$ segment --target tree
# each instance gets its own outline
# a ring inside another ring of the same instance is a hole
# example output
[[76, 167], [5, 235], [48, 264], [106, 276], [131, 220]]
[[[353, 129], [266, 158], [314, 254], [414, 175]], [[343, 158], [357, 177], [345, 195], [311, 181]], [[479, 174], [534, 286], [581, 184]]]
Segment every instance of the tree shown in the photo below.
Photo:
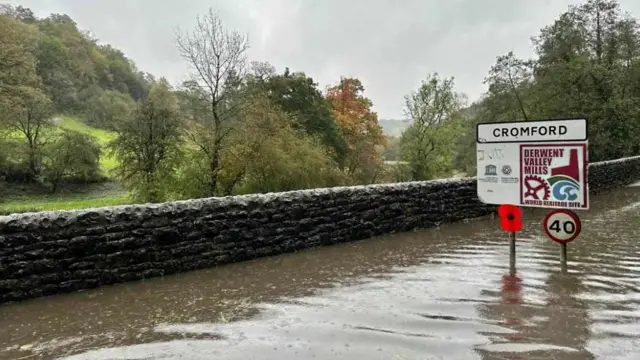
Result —
[[514, 52], [510, 52], [505, 55], [498, 56], [496, 64], [492, 66], [489, 72], [489, 76], [485, 80], [485, 84], [489, 84], [489, 96], [495, 99], [500, 97], [508, 101], [504, 105], [503, 111], [513, 113], [514, 119], [517, 113], [525, 120], [529, 120], [525, 103], [523, 96], [523, 90], [532, 79], [531, 68], [531, 63], [523, 61], [515, 57]]
[[51, 126], [52, 108], [52, 104], [48, 97], [41, 91], [37, 89], [29, 87], [16, 87], [9, 92], [10, 96], [5, 100], [5, 124], [10, 131], [19, 134], [24, 141], [29, 172], [31, 181], [38, 179], [41, 169], [42, 148], [46, 143], [45, 131]]
[[37, 30], [34, 26], [25, 24], [14, 18], [0, 13], [0, 96], [8, 96], [7, 92], [11, 86], [33, 86], [37, 83], [36, 68], [37, 59], [34, 55], [35, 46], [37, 42], [38, 35]]
[[446, 162], [448, 169], [453, 153], [452, 144], [455, 136], [451, 127], [454, 123], [453, 117], [460, 109], [463, 104], [463, 97], [454, 91], [454, 78], [441, 78], [438, 73], [431, 74], [422, 83], [419, 89], [405, 97], [405, 114], [411, 121], [411, 125], [403, 134], [401, 142], [401, 153], [402, 159], [408, 162], [411, 180], [417, 181], [429, 179], [443, 170], [442, 162]]
[[363, 96], [364, 88], [360, 80], [353, 78], [342, 78], [340, 83], [328, 89], [327, 98], [332, 107], [334, 118], [340, 127], [348, 149], [346, 168], [348, 174], [354, 177], [357, 183], [368, 183], [373, 181], [380, 172], [382, 164], [382, 153], [386, 143], [386, 139], [378, 122], [377, 114], [371, 110], [372, 104], [371, 100]]
[[[199, 87], [196, 81], [186, 81], [182, 83], [181, 89], [177, 93], [179, 103], [182, 115], [187, 123], [196, 126], [204, 121], [210, 113], [210, 105], [207, 99], [207, 93]], [[198, 137], [193, 137], [194, 141]]]
[[324, 145], [334, 153], [334, 158], [340, 165], [344, 162], [347, 150], [345, 141], [341, 135], [340, 128], [334, 119], [330, 105], [319, 89], [313, 79], [302, 72], [291, 73], [287, 67], [283, 74], [273, 74], [274, 70], [266, 69], [263, 63], [254, 74], [254, 83], [263, 91], [267, 93], [271, 101], [293, 116], [297, 121], [293, 124], [296, 128], [304, 131], [309, 135], [319, 137]]
[[87, 123], [95, 127], [112, 130], [119, 119], [124, 119], [129, 118], [135, 106], [135, 102], [131, 99], [129, 95], [121, 92], [107, 90], [92, 97], [87, 105], [86, 115]]
[[32, 24], [36, 22], [36, 18], [32, 10], [19, 5], [15, 7], [7, 4], [0, 4], [0, 16], [4, 15], [8, 17], [14, 18], [24, 23], [28, 24]]
[[572, 6], [552, 24], [544, 28], [534, 40], [539, 60], [536, 69], [536, 96], [545, 117], [584, 116], [590, 120], [590, 159], [594, 161], [631, 155], [640, 152], [640, 146], [633, 133], [640, 128], [639, 112], [640, 94], [636, 79], [640, 72], [639, 52], [640, 38], [637, 21], [622, 13], [616, 1], [591, 0], [579, 6]]
[[[297, 128], [298, 121], [279, 106], [273, 103], [266, 93], [255, 93], [249, 106], [244, 107], [239, 117], [240, 124], [227, 138], [226, 145], [221, 153], [220, 170], [218, 177], [219, 194], [224, 195], [247, 193], [281, 191], [343, 184], [345, 179], [337, 169], [328, 151], [318, 139]], [[179, 173], [179, 177], [176, 182], [180, 198], [200, 197], [203, 191], [208, 186], [206, 157], [202, 157], [202, 152], [188, 150], [187, 157], [188, 161], [184, 161]]]
[[387, 136], [387, 143], [388, 145], [383, 154], [385, 161], [398, 161], [399, 159], [400, 137], [391, 136]]
[[38, 47], [38, 74], [42, 80], [42, 87], [51, 98], [57, 111], [64, 111], [68, 113], [81, 113], [84, 109], [84, 104], [78, 96], [82, 89], [94, 83], [97, 67], [92, 54], [95, 48], [94, 42], [79, 30], [76, 23], [66, 14], [53, 14], [38, 22], [41, 40]]
[[640, 145], [635, 136], [640, 129], [640, 32], [637, 20], [624, 13], [616, 1], [604, 0], [591, 0], [577, 6], [571, 6], [551, 24], [543, 28], [533, 39], [537, 59], [526, 62], [517, 59], [510, 53], [499, 58], [487, 77], [489, 91], [474, 107], [466, 135], [462, 136], [458, 144], [457, 167], [473, 172], [475, 165], [475, 130], [471, 127], [479, 121], [494, 121], [519, 119], [585, 117], [589, 120], [590, 147], [589, 152], [590, 162], [640, 154]]
[[100, 146], [91, 136], [70, 130], [62, 130], [62, 132], [51, 142], [46, 146], [43, 157], [43, 173], [45, 180], [51, 185], [51, 192], [55, 192], [60, 184], [66, 179], [75, 180], [83, 182], [87, 182], [98, 179], [100, 168]]
[[225, 29], [221, 20], [211, 8], [205, 16], [197, 18], [197, 23], [194, 30], [190, 33], [178, 33], [177, 38], [178, 50], [194, 71], [194, 80], [190, 83], [200, 88], [196, 95], [203, 96], [208, 105], [208, 113], [191, 121], [188, 130], [188, 137], [204, 154], [208, 163], [208, 184], [207, 195], [213, 196], [219, 193], [219, 176], [221, 169], [221, 156], [225, 146], [227, 138], [234, 128], [234, 122], [245, 104], [244, 99], [236, 95], [240, 80], [245, 77], [247, 64], [246, 53], [248, 46], [248, 41], [246, 35]]
[[146, 74], [137, 70], [135, 64], [120, 51], [108, 45], [98, 45], [96, 40], [90, 33], [80, 30], [75, 22], [66, 14], [53, 14], [43, 19], [35, 19], [31, 28], [36, 36], [35, 40], [23, 43], [34, 47], [32, 52], [37, 58], [37, 72], [40, 82], [38, 86], [50, 97], [57, 112], [80, 115], [84, 113], [89, 99], [101, 91], [111, 90], [127, 94], [137, 101], [145, 98], [148, 91], [148, 80]]
[[132, 118], [120, 119], [116, 125], [116, 130], [118, 137], [109, 144], [112, 154], [117, 157], [119, 164], [115, 171], [118, 176], [131, 191], [136, 199], [149, 202], [157, 202], [166, 199], [171, 187], [175, 169], [180, 159], [181, 128], [182, 124], [178, 112], [178, 103], [170, 86], [165, 79], [161, 79], [151, 86], [149, 97], [139, 105]]
[[[2, 143], [3, 160], [0, 171], [6, 180], [21, 180], [26, 181], [36, 179], [39, 171], [40, 148], [43, 144], [42, 129], [46, 124], [47, 119], [40, 116], [42, 112], [47, 112], [47, 98], [37, 89], [38, 81], [36, 66], [37, 61], [34, 52], [38, 37], [37, 27], [20, 22], [18, 9], [3, 4], [0, 8], [0, 139]], [[19, 142], [14, 139], [5, 139], [9, 134], [20, 137]]]
[[329, 150], [325, 148], [320, 140], [306, 133], [304, 129], [297, 128], [299, 121], [272, 102], [268, 96], [261, 96], [254, 99], [253, 104], [244, 111], [242, 131], [237, 133], [232, 146], [225, 154], [225, 170], [237, 169], [235, 173], [228, 170], [225, 183], [236, 186], [240, 192], [272, 192], [338, 185], [344, 180], [332, 161]]
[[486, 99], [471, 104], [469, 107], [461, 109], [454, 117], [459, 119], [461, 128], [457, 140], [452, 142], [455, 143], [455, 156], [453, 166], [454, 169], [468, 176], [473, 176], [477, 171], [477, 156], [476, 127], [478, 122], [488, 119], [493, 119], [487, 113], [484, 102], [487, 100]]
[[157, 82], [153, 75], [138, 70], [135, 63], [126, 57], [123, 52], [108, 45], [96, 45], [95, 51], [91, 52], [92, 59], [96, 64], [96, 83], [100, 85], [102, 89], [116, 91], [127, 94], [136, 101], [143, 100], [148, 95], [150, 84]]

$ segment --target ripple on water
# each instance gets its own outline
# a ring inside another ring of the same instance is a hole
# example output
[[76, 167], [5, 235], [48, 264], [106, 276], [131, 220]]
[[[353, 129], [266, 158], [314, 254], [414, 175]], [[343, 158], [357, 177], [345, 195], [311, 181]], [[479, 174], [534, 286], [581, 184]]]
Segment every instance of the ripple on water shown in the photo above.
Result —
[[[216, 354], [226, 359], [247, 359], [248, 354], [260, 354], [260, 359], [336, 358], [390, 359], [399, 355], [409, 358], [424, 358], [425, 352], [434, 358], [477, 359], [480, 352], [578, 351], [570, 347], [534, 342], [505, 343], [512, 336], [519, 334], [519, 330], [509, 327], [503, 316], [489, 317], [478, 311], [478, 307], [510, 307], [503, 304], [500, 294], [505, 267], [484, 267], [478, 264], [495, 262], [503, 257], [503, 249], [489, 246], [483, 253], [477, 246], [471, 251], [462, 251], [437, 258], [455, 259], [455, 263], [419, 265], [407, 268], [388, 279], [371, 279], [367, 282], [338, 288], [307, 297], [299, 298], [288, 301], [260, 304], [260, 315], [249, 319], [230, 323], [164, 324], [154, 327], [156, 332], [184, 334], [215, 334], [224, 339], [207, 344], [185, 340], [181, 345], [163, 343], [154, 348], [147, 344], [106, 351], [98, 350], [66, 359], [124, 359], [133, 354], [139, 353], [145, 356], [167, 356], [187, 353], [189, 358], [197, 359], [207, 346], [210, 354]], [[543, 308], [541, 299], [537, 307], [532, 293], [525, 304], [515, 304], [521, 308]], [[539, 285], [540, 280], [523, 282], [527, 292], [541, 292], [540, 287], [530, 287], [527, 282]], [[489, 288], [494, 295], [483, 294]], [[525, 326], [532, 326], [536, 321], [531, 321]]]

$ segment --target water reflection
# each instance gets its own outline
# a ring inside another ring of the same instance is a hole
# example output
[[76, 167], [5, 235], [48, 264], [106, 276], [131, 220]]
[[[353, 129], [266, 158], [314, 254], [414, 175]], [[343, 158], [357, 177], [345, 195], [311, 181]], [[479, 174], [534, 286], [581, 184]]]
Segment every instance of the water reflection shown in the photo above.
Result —
[[547, 295], [545, 299], [533, 297], [527, 298], [523, 293], [523, 279], [516, 275], [503, 275], [501, 294], [502, 301], [493, 303], [479, 305], [478, 310], [484, 317], [496, 320], [502, 320], [505, 325], [517, 333], [501, 337], [495, 337], [491, 344], [477, 348], [484, 360], [511, 359], [582, 359], [593, 359], [593, 355], [584, 349], [589, 333], [590, 322], [587, 306], [576, 297], [583, 289], [575, 275], [558, 272], [550, 274], [545, 282], [533, 281], [527, 285], [533, 289], [538, 289]]
[[29, 358], [104, 359], [315, 359], [538, 359], [638, 359], [640, 331], [640, 259], [635, 230], [640, 218], [640, 188], [631, 188], [594, 199], [593, 210], [583, 214], [583, 236], [569, 248], [569, 274], [559, 272], [558, 246], [541, 236], [540, 223], [544, 211], [525, 211], [526, 226], [518, 241], [518, 274], [509, 275], [507, 238], [491, 218], [424, 231], [305, 251], [202, 271], [0, 307], [0, 359]]
[[586, 360], [595, 358], [585, 348], [587, 340], [589, 339], [591, 322], [588, 309], [588, 305], [577, 296], [589, 290], [582, 283], [579, 274], [556, 272], [549, 275], [547, 286], [549, 297], [546, 308], [547, 313], [549, 314], [543, 331], [549, 334], [549, 341], [554, 344], [567, 346], [580, 351], [564, 358], [568, 359], [582, 359]]
[[[522, 279], [516, 274], [512, 274], [511, 271], [508, 275], [504, 275], [502, 279], [501, 304], [505, 306], [506, 310], [504, 315], [505, 319], [504, 321], [505, 325], [513, 327], [522, 324], [522, 316], [519, 311], [523, 302], [522, 289]], [[504, 338], [513, 341], [518, 341], [523, 338], [519, 335], [509, 335]]]

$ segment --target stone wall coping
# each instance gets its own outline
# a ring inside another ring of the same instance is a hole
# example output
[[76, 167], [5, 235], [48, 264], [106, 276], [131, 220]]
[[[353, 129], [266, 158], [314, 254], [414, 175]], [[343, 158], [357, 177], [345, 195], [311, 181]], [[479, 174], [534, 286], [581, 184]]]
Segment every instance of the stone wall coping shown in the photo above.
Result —
[[362, 192], [382, 190], [394, 190], [403, 191], [415, 188], [429, 186], [463, 184], [471, 181], [473, 178], [447, 178], [425, 181], [364, 185], [321, 188], [254, 194], [238, 195], [222, 197], [214, 197], [154, 203], [123, 205], [89, 208], [74, 210], [63, 210], [19, 213], [8, 215], [0, 216], [0, 227], [5, 223], [28, 218], [32, 220], [45, 219], [53, 220], [60, 217], [79, 216], [85, 214], [98, 212], [104, 214], [126, 212], [136, 212], [142, 210], [151, 210], [158, 213], [172, 212], [190, 208], [195, 208], [214, 203], [220, 206], [235, 204], [242, 206], [250, 203], [263, 204], [278, 200], [284, 201], [332, 194], [333, 195], [347, 194], [355, 192]]
[[[19, 213], [8, 215], [0, 216], [0, 232], [5, 224], [16, 222], [37, 222], [45, 220], [53, 222], [59, 219], [69, 222], [74, 218], [89, 214], [99, 214], [106, 217], [120, 213], [127, 213], [152, 212], [157, 214], [168, 213], [190, 209], [195, 209], [205, 205], [215, 204], [222, 207], [234, 204], [242, 206], [252, 203], [259, 205], [278, 200], [283, 201], [326, 195], [334, 195], [383, 190], [396, 190], [403, 191], [415, 187], [462, 184], [476, 181], [475, 177], [449, 178], [437, 179], [426, 181], [420, 181], [364, 185], [332, 187], [266, 193], [262, 194], [251, 194], [220, 197], [214, 197], [155, 203], [122, 205], [69, 210], [63, 210]], [[595, 167], [616, 164], [636, 160], [640, 160], [640, 156], [634, 156], [619, 159], [590, 163], [588, 167]]]
[[588, 164], [589, 167], [594, 166], [601, 166], [614, 164], [618, 163], [622, 163], [634, 160], [640, 160], [640, 154], [639, 156], [635, 156], [616, 159], [610, 160], [591, 163]]

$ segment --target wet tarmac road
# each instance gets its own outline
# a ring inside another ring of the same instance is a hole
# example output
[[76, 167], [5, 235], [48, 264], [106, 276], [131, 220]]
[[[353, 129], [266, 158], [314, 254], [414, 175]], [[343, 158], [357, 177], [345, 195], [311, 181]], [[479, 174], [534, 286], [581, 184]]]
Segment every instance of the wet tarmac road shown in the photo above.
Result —
[[428, 230], [315, 249], [159, 279], [0, 306], [0, 359], [279, 359], [488, 359], [640, 359], [640, 187], [634, 187], [592, 198], [592, 211], [582, 212], [583, 234], [569, 248], [569, 274], [560, 272], [558, 245], [543, 237], [539, 223], [545, 212], [525, 210], [525, 229], [518, 241], [518, 275], [509, 275], [507, 236], [498, 230], [497, 219], [487, 218]]

